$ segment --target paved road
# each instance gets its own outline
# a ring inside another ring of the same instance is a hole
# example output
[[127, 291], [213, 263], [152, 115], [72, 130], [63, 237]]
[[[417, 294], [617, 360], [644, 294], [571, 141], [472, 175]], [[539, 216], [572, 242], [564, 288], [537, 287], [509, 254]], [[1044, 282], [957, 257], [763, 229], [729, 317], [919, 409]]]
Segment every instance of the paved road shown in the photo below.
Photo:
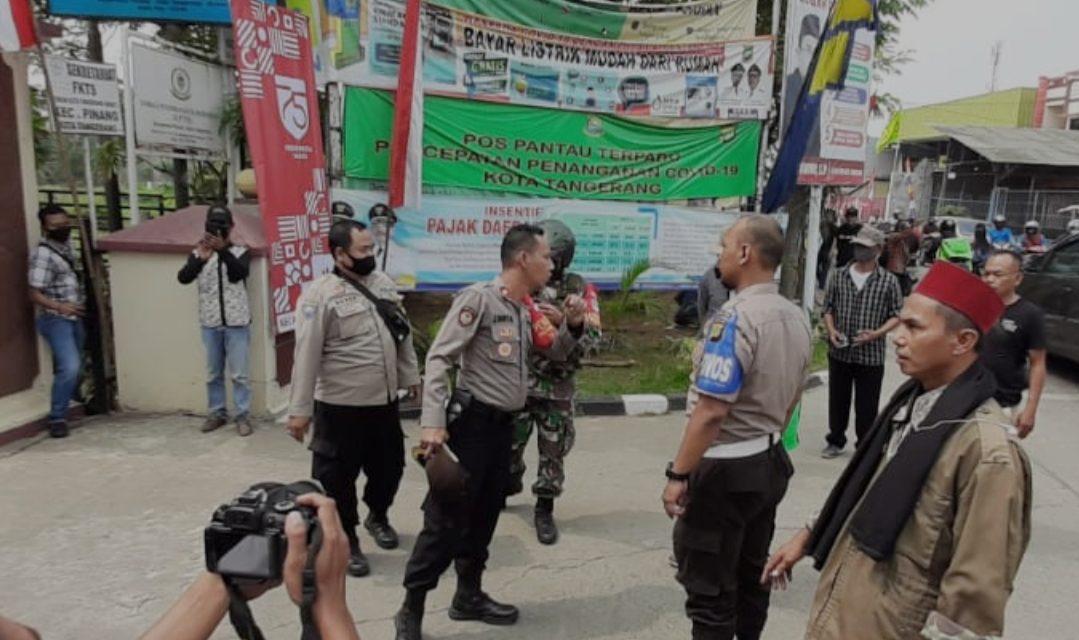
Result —
[[[308, 454], [276, 428], [265, 427], [246, 440], [225, 432], [201, 436], [197, 418], [178, 416], [126, 416], [89, 422], [66, 441], [28, 440], [0, 450], [0, 612], [36, 625], [48, 640], [132, 639], [160, 615], [198, 571], [202, 563], [201, 531], [214, 507], [255, 481], [298, 479], [308, 473]], [[577, 448], [569, 461], [569, 491], [556, 510], [565, 535], [557, 547], [541, 547], [531, 534], [529, 501], [517, 497], [503, 517], [492, 548], [493, 564], [485, 585], [494, 595], [522, 606], [522, 620], [513, 631], [449, 621], [445, 614], [452, 592], [452, 574], [430, 598], [425, 636], [440, 639], [651, 639], [688, 637], [689, 627], [682, 613], [682, 595], [667, 564], [670, 527], [659, 506], [663, 467], [672, 454], [684, 423], [679, 415], [649, 418], [581, 420]], [[1039, 425], [1027, 446], [1035, 465], [1034, 535], [1009, 610], [1007, 637], [1028, 640], [1074, 638], [1079, 627], [1074, 581], [1079, 572], [1079, 428], [1079, 372], [1055, 367]], [[798, 471], [779, 517], [779, 538], [787, 538], [821, 502], [847, 458], [827, 462], [817, 456], [825, 429], [825, 389], [809, 392], [803, 414], [803, 446], [793, 455]], [[400, 583], [407, 551], [370, 552], [375, 575], [350, 582], [349, 600], [364, 639], [392, 638], [391, 618], [401, 599]], [[798, 567], [792, 591], [776, 596], [765, 638], [777, 640], [801, 637], [816, 575], [809, 567]], [[295, 609], [279, 590], [254, 603], [255, 614], [270, 638], [296, 638], [299, 628]], [[419, 525], [423, 477], [411, 464], [392, 516], [409, 549]], [[885, 385], [890, 392], [900, 381], [891, 370]], [[235, 637], [226, 623], [214, 638]]]

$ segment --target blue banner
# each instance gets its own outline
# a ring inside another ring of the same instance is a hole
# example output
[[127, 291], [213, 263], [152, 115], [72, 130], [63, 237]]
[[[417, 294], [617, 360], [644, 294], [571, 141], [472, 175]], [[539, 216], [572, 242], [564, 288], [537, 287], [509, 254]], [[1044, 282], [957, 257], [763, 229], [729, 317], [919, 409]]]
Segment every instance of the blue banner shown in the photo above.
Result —
[[48, 12], [53, 15], [110, 20], [161, 21], [231, 25], [228, 0], [49, 0]]
[[[829, 16], [824, 37], [820, 40], [809, 67], [809, 71], [796, 103], [775, 164], [763, 194], [763, 211], [773, 213], [788, 202], [797, 185], [801, 163], [806, 153], [811, 135], [819, 128], [821, 103], [826, 90], [836, 90], [850, 102], [859, 94], [842, 94], [855, 42], [855, 33], [860, 29], [877, 30], [877, 0], [838, 0]], [[868, 86], [869, 72], [866, 67], [864, 80]]]

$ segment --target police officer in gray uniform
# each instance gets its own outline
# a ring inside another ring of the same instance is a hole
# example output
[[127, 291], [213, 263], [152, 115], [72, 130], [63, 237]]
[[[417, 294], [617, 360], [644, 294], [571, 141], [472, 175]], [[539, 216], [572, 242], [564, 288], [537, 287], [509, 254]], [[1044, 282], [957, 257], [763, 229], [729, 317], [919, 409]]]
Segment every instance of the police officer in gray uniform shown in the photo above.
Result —
[[370, 511], [364, 525], [381, 548], [394, 549], [399, 539], [387, 516], [398, 489], [404, 468], [404, 438], [398, 411], [398, 390], [407, 389], [410, 397], [418, 396], [420, 379], [412, 337], [392, 329], [381, 316], [374, 300], [387, 301], [400, 307], [401, 298], [392, 279], [375, 268], [375, 240], [362, 222], [337, 218], [329, 232], [329, 245], [335, 261], [335, 271], [312, 282], [299, 301], [290, 400], [288, 431], [298, 441], [302, 442], [314, 418], [314, 433], [309, 447], [312, 452], [312, 476], [320, 481], [336, 504], [351, 547], [349, 574], [360, 577], [371, 571], [354, 529], [359, 525], [356, 483], [361, 470], [367, 477], [363, 498]]
[[[420, 640], [426, 592], [436, 587], [442, 573], [454, 562], [458, 577], [457, 590], [448, 614], [455, 620], [479, 620], [489, 624], [509, 625], [517, 622], [518, 608], [496, 602], [481, 590], [481, 580], [488, 556], [488, 548], [498, 521], [510, 475], [513, 414], [525, 407], [529, 378], [528, 355], [533, 346], [533, 325], [523, 299], [546, 284], [552, 269], [550, 250], [541, 228], [526, 224], [513, 228], [504, 238], [501, 250], [502, 274], [491, 282], [476, 284], [461, 291], [456, 297], [428, 354], [423, 395], [421, 445], [431, 454], [445, 447], [456, 455], [468, 475], [466, 502], [450, 507], [430, 492], [424, 502], [424, 525], [407, 566], [405, 578], [406, 598], [395, 619], [397, 640]], [[565, 359], [583, 330], [585, 305], [580, 296], [569, 296], [563, 306], [565, 321], [560, 328], [547, 327], [557, 334], [545, 353], [552, 359]], [[450, 372], [459, 363], [456, 392], [450, 393]], [[452, 415], [447, 421], [447, 404]]]
[[725, 284], [737, 293], [711, 318], [703, 333], [704, 347], [698, 351], [694, 389], [698, 398], [677, 455], [668, 468], [663, 503], [667, 515], [677, 519], [673, 537], [679, 579], [687, 593], [686, 611], [693, 624], [693, 640], [759, 640], [767, 617], [770, 590], [760, 582], [774, 531], [775, 512], [794, 470], [780, 437], [799, 399], [810, 357], [810, 327], [803, 311], [780, 295], [772, 277], [783, 256], [783, 235], [775, 220], [757, 215], [742, 218], [723, 235], [719, 268]]

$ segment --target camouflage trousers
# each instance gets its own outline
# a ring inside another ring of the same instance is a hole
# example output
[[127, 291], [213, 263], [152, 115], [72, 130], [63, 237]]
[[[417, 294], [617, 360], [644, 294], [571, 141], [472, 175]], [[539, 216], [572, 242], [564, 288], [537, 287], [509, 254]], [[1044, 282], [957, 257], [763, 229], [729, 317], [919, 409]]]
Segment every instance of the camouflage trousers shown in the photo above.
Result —
[[539, 463], [536, 480], [532, 488], [534, 495], [540, 498], [556, 498], [561, 495], [565, 478], [564, 460], [574, 445], [575, 435], [573, 416], [574, 411], [573, 402], [569, 400], [553, 400], [529, 397], [524, 409], [516, 414], [513, 421], [514, 439], [512, 447], [510, 493], [516, 493], [523, 484], [523, 477], [527, 467], [524, 460], [524, 453], [533, 430], [537, 430], [537, 443], [539, 454]]

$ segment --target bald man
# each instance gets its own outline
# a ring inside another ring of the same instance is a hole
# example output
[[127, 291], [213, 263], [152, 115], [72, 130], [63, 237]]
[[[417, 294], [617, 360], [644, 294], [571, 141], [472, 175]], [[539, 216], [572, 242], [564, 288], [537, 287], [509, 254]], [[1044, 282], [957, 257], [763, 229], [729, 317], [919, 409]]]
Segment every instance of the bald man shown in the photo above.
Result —
[[793, 466], [781, 443], [781, 435], [800, 397], [810, 357], [811, 333], [805, 313], [780, 295], [773, 276], [782, 259], [784, 242], [778, 223], [765, 215], [743, 217], [726, 231], [717, 250], [723, 282], [735, 295], [711, 318], [703, 333], [704, 346], [696, 351], [694, 391], [698, 397], [676, 457], [667, 467], [667, 484], [663, 494], [664, 509], [676, 522], [673, 533], [679, 580], [687, 592], [686, 612], [693, 625], [693, 640], [759, 639], [767, 618], [770, 590], [759, 582], [773, 535], [776, 509], [785, 494]]

